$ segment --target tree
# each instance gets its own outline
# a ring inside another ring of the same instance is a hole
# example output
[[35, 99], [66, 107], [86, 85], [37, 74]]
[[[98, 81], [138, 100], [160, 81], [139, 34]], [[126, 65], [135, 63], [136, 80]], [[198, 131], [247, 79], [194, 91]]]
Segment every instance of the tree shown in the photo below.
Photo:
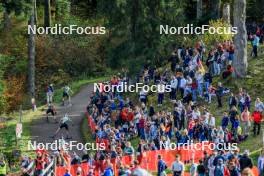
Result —
[[223, 13], [222, 17], [224, 21], [230, 24], [230, 4], [229, 3], [225, 3], [223, 6]]
[[[29, 59], [28, 66], [28, 72], [29, 70], [28, 76], [29, 92], [30, 96], [34, 98], [35, 96], [35, 54], [36, 56], [35, 49], [35, 34], [30, 30], [28, 41], [28, 55]], [[34, 7], [33, 7], [32, 12], [30, 16], [28, 24], [33, 28], [33, 25], [34, 27], [36, 21], [35, 20], [35, 12]], [[35, 0], [33, 0], [33, 6], [35, 6], [34, 4]]]
[[201, 19], [203, 11], [203, 0], [197, 0], [197, 4], [196, 15], [197, 20]]
[[211, 15], [213, 19], [217, 19], [220, 18], [220, 14], [221, 4], [221, 0], [212, 0], [210, 4], [211, 8], [210, 7], [211, 11], [212, 15]]
[[29, 0], [3, 0], [0, 2], [3, 9], [3, 20], [4, 28], [6, 29], [11, 26], [11, 21], [10, 14], [14, 12], [16, 14], [14, 15], [19, 15], [23, 13], [27, 14], [29, 10]]
[[234, 6], [233, 4], [234, 10], [233, 12], [234, 26], [237, 27], [237, 33], [234, 38], [235, 50], [235, 59], [234, 57], [233, 65], [235, 69], [235, 76], [238, 77], [246, 77], [247, 73], [248, 62], [247, 61], [247, 33], [245, 24], [246, 16], [246, 0], [234, 0]]
[[49, 27], [51, 25], [51, 21], [50, 23], [51, 19], [51, 15], [50, 4], [50, 0], [45, 0], [44, 9], [44, 25], [45, 27]]

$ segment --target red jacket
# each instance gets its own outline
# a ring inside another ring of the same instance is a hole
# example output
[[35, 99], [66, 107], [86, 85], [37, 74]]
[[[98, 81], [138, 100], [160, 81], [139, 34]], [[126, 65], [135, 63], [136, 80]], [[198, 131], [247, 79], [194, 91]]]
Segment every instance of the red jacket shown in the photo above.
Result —
[[254, 111], [252, 115], [253, 119], [255, 123], [261, 123], [262, 117], [261, 113], [259, 112]]
[[134, 113], [132, 112], [128, 112], [128, 116], [127, 117], [128, 121], [132, 121], [134, 118]]

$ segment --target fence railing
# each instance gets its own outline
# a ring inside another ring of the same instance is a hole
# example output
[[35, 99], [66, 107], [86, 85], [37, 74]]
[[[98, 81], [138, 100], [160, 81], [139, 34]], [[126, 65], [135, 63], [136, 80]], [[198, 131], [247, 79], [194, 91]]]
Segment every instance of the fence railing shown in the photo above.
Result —
[[[49, 165], [43, 170], [43, 174], [40, 176], [55, 176], [56, 163], [56, 159], [53, 159]], [[29, 176], [34, 176], [35, 168], [35, 163], [33, 160], [28, 166], [25, 171]]]

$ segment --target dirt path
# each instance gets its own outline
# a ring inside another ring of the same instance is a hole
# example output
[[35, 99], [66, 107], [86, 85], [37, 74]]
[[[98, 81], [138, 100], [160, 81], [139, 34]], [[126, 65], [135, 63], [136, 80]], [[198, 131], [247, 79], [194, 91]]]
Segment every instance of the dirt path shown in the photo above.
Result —
[[[81, 125], [84, 115], [86, 107], [89, 103], [89, 98], [91, 93], [93, 89], [93, 85], [84, 85], [77, 94], [73, 96], [71, 100], [72, 104], [72, 106], [67, 106], [67, 102], [65, 106], [58, 105], [56, 106], [57, 110], [57, 114], [56, 116], [58, 120], [59, 120], [67, 111], [73, 122], [74, 126], [69, 125], [70, 132], [70, 136], [73, 138], [65, 141], [72, 141], [83, 142], [83, 137], [81, 133]], [[55, 123], [51, 116], [50, 119], [49, 124], [46, 120], [45, 112], [43, 112], [43, 117], [33, 122], [31, 129], [32, 138], [32, 142], [36, 141], [38, 143], [50, 143], [57, 139], [61, 138], [63, 136], [65, 139], [66, 137], [65, 129], [62, 129], [55, 138], [56, 139], [52, 139], [51, 137], [55, 132], [57, 129], [59, 125], [59, 123]], [[74, 150], [75, 152], [79, 153], [81, 153], [76, 150]]]

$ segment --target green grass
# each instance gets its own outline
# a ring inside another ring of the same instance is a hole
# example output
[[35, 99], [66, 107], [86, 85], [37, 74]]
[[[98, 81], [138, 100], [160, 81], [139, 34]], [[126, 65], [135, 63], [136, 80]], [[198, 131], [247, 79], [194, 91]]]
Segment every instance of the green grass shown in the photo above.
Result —
[[14, 168], [10, 168], [13, 169], [10, 171], [14, 172], [19, 171], [18, 162], [19, 162], [19, 158], [17, 158], [13, 157], [12, 152], [16, 150], [20, 151], [21, 155], [34, 156], [35, 151], [32, 151], [28, 150], [28, 141], [31, 140], [31, 134], [30, 130], [31, 122], [39, 117], [42, 113], [43, 107], [39, 107], [37, 111], [35, 112], [30, 111], [32, 110], [23, 111], [22, 119], [23, 129], [22, 136], [20, 139], [16, 140], [16, 132], [15, 134], [16, 125], [18, 122], [19, 113], [15, 113], [8, 115], [10, 116], [4, 124], [4, 128], [0, 129], [0, 137], [1, 135], [0, 142], [0, 153], [2, 153], [9, 159], [13, 162], [14, 162]]
[[[231, 88], [231, 92], [237, 93], [239, 88], [241, 87], [249, 93], [251, 97], [251, 112], [254, 107], [255, 98], [260, 97], [263, 102], [264, 100], [264, 58], [264, 46], [261, 46], [259, 52], [260, 54], [258, 58], [253, 58], [248, 56], [249, 61], [248, 68], [248, 76], [242, 79], [230, 78], [226, 80], [222, 80], [222, 78], [214, 78], [214, 85], [217, 86], [217, 82], [222, 82], [225, 87]], [[238, 145], [242, 153], [246, 148], [250, 152], [255, 164], [260, 150], [263, 146], [263, 140], [262, 135], [254, 137], [251, 132], [249, 137], [243, 142]], [[222, 116], [224, 112], [229, 110], [228, 103], [228, 95], [223, 98], [223, 103], [224, 107], [220, 109], [217, 106], [216, 98], [214, 97], [211, 104], [201, 101], [198, 102], [198, 105], [207, 107], [211, 113], [215, 116], [217, 125], [220, 125]], [[154, 104], [155, 111], [164, 110], [173, 111], [173, 104], [170, 102], [167, 93], [165, 99], [163, 106], [157, 107], [157, 95], [153, 94], [148, 96], [148, 104]], [[138, 94], [128, 93], [130, 94], [125, 94], [133, 101], [138, 103]], [[133, 142], [133, 147], [137, 146], [137, 142]], [[248, 54], [251, 51], [251, 47], [248, 48]], [[162, 70], [169, 67], [167, 64]], [[264, 127], [264, 123], [262, 123], [262, 130]], [[178, 96], [179, 99], [179, 95]]]
[[[234, 78], [230, 78], [226, 80], [222, 80], [221, 78], [214, 78], [214, 83], [215, 87], [218, 81], [222, 82], [225, 87], [231, 88], [231, 92], [237, 93], [239, 88], [241, 87], [247, 91], [250, 95], [252, 100], [252, 107], [254, 107], [254, 102], [257, 97], [260, 97], [264, 101], [264, 78], [263, 74], [264, 70], [264, 46], [261, 46], [260, 51], [261, 55], [257, 58], [248, 57], [249, 61], [248, 74], [247, 78], [239, 79]], [[260, 150], [263, 146], [263, 140], [262, 135], [256, 136], [256, 137], [251, 134], [246, 140], [238, 145], [242, 153], [246, 149], [251, 152], [251, 156], [255, 164], [257, 163], [257, 159], [259, 155]], [[215, 117], [216, 119], [216, 124], [220, 126], [221, 119], [224, 111], [228, 111], [229, 109], [227, 105], [227, 101], [228, 96], [223, 97], [223, 103], [224, 107], [220, 109], [217, 106], [216, 98], [214, 96], [212, 103], [208, 104], [202, 101], [198, 102], [200, 106], [206, 106]], [[168, 95], [167, 94], [162, 107], [156, 106], [157, 102], [157, 98], [156, 94], [148, 95], [148, 104], [153, 104], [156, 111], [162, 110], [166, 110], [173, 111], [173, 104], [169, 100]], [[87, 128], [87, 120], [88, 119], [84, 118], [84, 122], [82, 124], [82, 131], [84, 135], [85, 141], [90, 142], [95, 142], [91, 135], [91, 132], [89, 128]], [[129, 96], [131, 100], [138, 103], [138, 94], [134, 93], [126, 93], [125, 97]], [[132, 145], [135, 149], [138, 145], [139, 141], [138, 137], [131, 140]], [[251, 49], [249, 46], [248, 53]], [[264, 128], [264, 124], [262, 124], [262, 128]]]
[[[82, 122], [81, 127], [81, 132], [83, 136], [84, 141], [87, 143], [95, 143], [95, 139], [93, 138], [91, 128], [89, 126], [88, 121], [86, 115], [85, 115]], [[90, 153], [95, 154], [95, 150], [91, 150]]]
[[[27, 110], [22, 113], [23, 118], [22, 119], [23, 129], [22, 138], [16, 141], [16, 135], [15, 133], [16, 125], [18, 122], [19, 117], [19, 113], [17, 112], [10, 114], [5, 118], [6, 120], [4, 123], [3, 121], [4, 127], [0, 129], [0, 153], [3, 153], [4, 155], [15, 163], [15, 167], [10, 170], [12, 172], [19, 172], [19, 158], [17, 158], [13, 157], [12, 152], [16, 150], [20, 151], [21, 155], [25, 155], [33, 157], [35, 155], [35, 151], [29, 151], [28, 148], [28, 141], [32, 139], [31, 133], [30, 129], [32, 124], [32, 121], [35, 120], [39, 119], [44, 112], [44, 111], [46, 107], [44, 106], [40, 106], [36, 112], [32, 112], [32, 110]], [[107, 77], [97, 77], [99, 78], [88, 79], [84, 79], [75, 81], [70, 84], [73, 94], [76, 94], [80, 89], [84, 85], [108, 79]], [[60, 89], [55, 91], [55, 102], [60, 102], [60, 101], [62, 94], [62, 89]], [[86, 122], [83, 122], [82, 125], [84, 124], [88, 125], [87, 124], [87, 119], [84, 119]]]

